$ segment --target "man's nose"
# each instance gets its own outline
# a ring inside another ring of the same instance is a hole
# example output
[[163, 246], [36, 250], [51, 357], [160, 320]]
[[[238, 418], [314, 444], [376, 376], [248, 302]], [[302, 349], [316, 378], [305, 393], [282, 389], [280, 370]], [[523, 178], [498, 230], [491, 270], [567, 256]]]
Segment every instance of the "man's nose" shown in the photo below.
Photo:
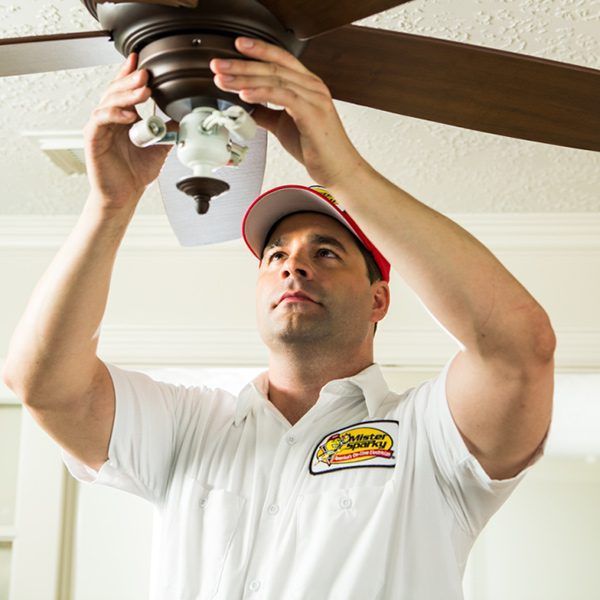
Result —
[[281, 272], [283, 278], [287, 278], [292, 274], [304, 278], [312, 278], [313, 273], [309, 261], [304, 257], [297, 254], [290, 254], [282, 265]]

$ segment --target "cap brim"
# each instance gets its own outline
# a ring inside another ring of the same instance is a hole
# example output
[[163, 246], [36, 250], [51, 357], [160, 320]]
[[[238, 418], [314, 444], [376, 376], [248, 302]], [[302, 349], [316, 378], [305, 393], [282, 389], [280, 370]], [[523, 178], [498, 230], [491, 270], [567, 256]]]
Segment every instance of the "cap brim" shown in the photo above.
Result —
[[297, 212], [310, 211], [319, 212], [335, 218], [351, 232], [356, 235], [339, 209], [325, 200], [316, 192], [306, 187], [298, 185], [288, 185], [270, 190], [257, 198], [249, 207], [246, 212], [242, 224], [242, 235], [245, 242], [255, 256], [261, 259], [266, 236], [273, 224], [284, 216]]

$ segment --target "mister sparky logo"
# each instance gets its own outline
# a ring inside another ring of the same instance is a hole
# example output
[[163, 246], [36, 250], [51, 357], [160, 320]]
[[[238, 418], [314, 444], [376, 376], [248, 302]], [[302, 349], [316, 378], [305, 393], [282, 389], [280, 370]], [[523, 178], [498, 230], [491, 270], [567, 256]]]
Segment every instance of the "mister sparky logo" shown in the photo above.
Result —
[[392, 420], [381, 420], [354, 424], [346, 428], [329, 433], [320, 441], [312, 456], [309, 468], [310, 472], [315, 475], [347, 468], [360, 467], [394, 467], [396, 462], [394, 446], [398, 431], [398, 421]]

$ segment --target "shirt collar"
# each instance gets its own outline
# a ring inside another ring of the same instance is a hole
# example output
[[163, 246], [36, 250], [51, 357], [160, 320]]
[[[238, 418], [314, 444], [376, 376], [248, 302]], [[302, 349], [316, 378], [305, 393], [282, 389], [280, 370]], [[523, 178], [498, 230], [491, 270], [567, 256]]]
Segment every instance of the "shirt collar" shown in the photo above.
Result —
[[[374, 417], [389, 392], [388, 385], [384, 378], [378, 363], [374, 363], [361, 371], [349, 377], [331, 380], [321, 388], [320, 396], [355, 396], [359, 394], [364, 396], [369, 417]], [[234, 422], [236, 426], [244, 420], [252, 408], [261, 399], [268, 401], [268, 369], [259, 374], [240, 391], [237, 401]]]

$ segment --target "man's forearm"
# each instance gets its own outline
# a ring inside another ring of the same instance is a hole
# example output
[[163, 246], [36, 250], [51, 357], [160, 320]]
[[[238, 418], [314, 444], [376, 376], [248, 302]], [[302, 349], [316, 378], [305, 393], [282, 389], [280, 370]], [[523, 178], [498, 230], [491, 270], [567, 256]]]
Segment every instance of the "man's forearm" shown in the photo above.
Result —
[[[328, 189], [350, 214], [439, 322], [469, 350], [473, 350], [483, 355], [506, 353], [518, 360], [543, 352], [546, 339], [551, 337], [549, 320], [541, 306], [486, 247], [463, 228], [440, 213], [420, 202], [392, 183], [365, 163], [351, 181]], [[553, 345], [548, 339], [548, 348]]]
[[96, 352], [99, 336], [99, 328], [106, 306], [111, 275], [117, 251], [134, 209], [110, 213], [99, 209], [100, 202], [90, 196], [75, 226], [36, 286], [22, 317], [13, 333], [3, 373], [15, 391], [27, 399], [39, 402], [62, 398], [74, 397], [88, 385], [96, 365]]

